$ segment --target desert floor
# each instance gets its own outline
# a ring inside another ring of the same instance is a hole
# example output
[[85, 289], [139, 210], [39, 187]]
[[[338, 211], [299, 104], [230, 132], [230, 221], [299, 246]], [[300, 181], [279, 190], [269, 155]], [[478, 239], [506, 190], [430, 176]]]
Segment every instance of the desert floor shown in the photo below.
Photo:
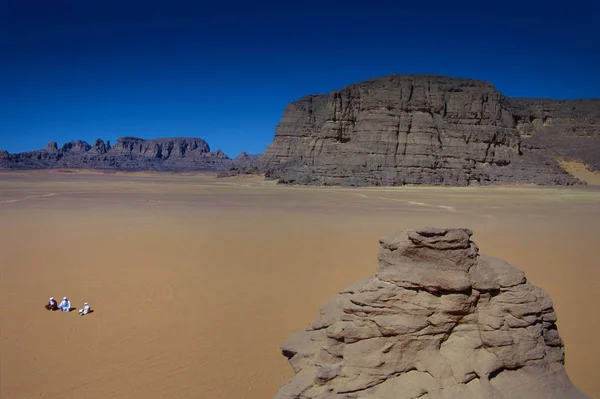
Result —
[[[292, 372], [278, 345], [318, 316], [319, 306], [345, 286], [376, 271], [378, 238], [399, 230], [424, 226], [469, 227], [481, 252], [507, 260], [525, 271], [529, 280], [547, 291], [554, 301], [560, 333], [566, 344], [566, 365], [572, 381], [592, 398], [600, 398], [598, 372], [600, 317], [600, 186], [573, 188], [506, 187], [466, 188], [376, 188], [364, 189], [285, 187], [254, 177], [216, 179], [214, 175], [124, 174], [38, 172], [0, 173], [0, 394], [1, 399], [28, 398], [153, 398], [262, 399], [272, 397]], [[74, 313], [47, 312], [42, 308], [50, 295], [60, 299], [66, 295], [78, 309], [88, 300], [95, 312], [83, 318]]]

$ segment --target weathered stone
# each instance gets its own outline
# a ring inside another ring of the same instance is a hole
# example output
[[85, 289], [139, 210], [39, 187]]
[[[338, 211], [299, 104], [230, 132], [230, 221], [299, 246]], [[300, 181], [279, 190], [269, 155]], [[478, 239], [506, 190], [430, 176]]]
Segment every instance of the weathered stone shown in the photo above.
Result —
[[247, 162], [256, 160], [257, 159], [259, 155], [255, 154], [248, 154], [245, 152], [243, 152], [235, 158], [234, 157], [234, 161], [239, 162], [239, 161], [243, 162]]
[[47, 144], [46, 149], [47, 152], [52, 153], [58, 152], [58, 147], [56, 142], [54, 141], [52, 141]]
[[522, 147], [524, 151], [534, 151], [546, 154], [557, 155], [569, 160], [575, 160], [583, 162], [589, 166], [591, 170], [600, 171], [600, 99], [563, 100], [507, 98], [518, 130], [522, 139]]
[[[0, 168], [23, 169], [69, 168], [132, 170], [185, 171], [190, 170], [220, 170], [230, 166], [233, 162], [220, 150], [211, 153], [209, 146], [204, 140], [196, 138], [171, 138], [147, 140], [133, 137], [123, 137], [118, 139], [114, 146], [100, 139], [95, 140], [93, 147], [81, 140], [66, 143], [59, 149], [55, 142], [48, 143], [46, 149], [31, 152], [15, 154], [6, 154], [0, 163]], [[248, 160], [238, 160], [236, 164], [242, 164]]]
[[469, 239], [472, 232], [466, 229], [438, 229], [426, 228], [417, 231], [399, 234], [395, 234], [380, 240], [381, 246], [379, 253], [379, 267], [377, 273], [378, 278], [406, 288], [420, 288], [430, 291], [467, 291], [471, 286], [469, 271], [477, 262], [478, 249]]
[[257, 161], [247, 169], [238, 167], [233, 173], [242, 173], [246, 170], [262, 171], [267, 177], [289, 184], [366, 186], [418, 184], [459, 186], [516, 183], [557, 184], [571, 185], [580, 182], [560, 168], [555, 157], [557, 153], [569, 158], [582, 160], [600, 169], [600, 100], [566, 101], [508, 99], [500, 93], [488, 82], [431, 75], [390, 75], [350, 85], [329, 94], [307, 96], [288, 104], [276, 129], [273, 141]]
[[[571, 384], [564, 367], [564, 347], [556, 326], [556, 315], [547, 294], [527, 282], [523, 272], [503, 261], [478, 254], [477, 247], [470, 240], [472, 232], [466, 229], [441, 229], [428, 228], [391, 235], [380, 240], [379, 266], [375, 275], [354, 284], [326, 303], [319, 318], [305, 331], [296, 335], [282, 345], [283, 354], [289, 359], [296, 375], [281, 387], [276, 399], [302, 398], [306, 399], [491, 398], [551, 398], [582, 399], [587, 398]], [[465, 278], [460, 287], [451, 286], [443, 275], [449, 272], [463, 273]]]
[[110, 147], [110, 142], [105, 143], [102, 139], [98, 138], [95, 142], [90, 151], [95, 152], [99, 154], [104, 154], [108, 151], [110, 150], [111, 146]]

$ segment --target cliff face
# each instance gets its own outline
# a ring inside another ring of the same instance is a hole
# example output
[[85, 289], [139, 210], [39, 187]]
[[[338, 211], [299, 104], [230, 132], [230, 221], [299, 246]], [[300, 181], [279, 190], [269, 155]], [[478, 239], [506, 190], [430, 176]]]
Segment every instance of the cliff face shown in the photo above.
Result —
[[565, 101], [530, 99], [508, 99], [516, 124], [516, 128], [520, 133], [523, 140], [523, 146], [528, 149], [541, 150], [549, 156], [581, 161], [589, 165], [592, 170], [600, 171], [600, 99], [592, 99]]
[[473, 232], [467, 229], [424, 228], [395, 234], [380, 240], [379, 265], [375, 274], [343, 290], [323, 306], [320, 316], [304, 331], [291, 338], [280, 347], [294, 369], [295, 376], [283, 385], [274, 399], [306, 398], [323, 399], [361, 398], [394, 399], [492, 398], [497, 399], [588, 398], [572, 385], [564, 367], [564, 347], [556, 326], [557, 317], [550, 298], [543, 290], [528, 283], [523, 272], [501, 260], [479, 254], [477, 246], [469, 239]]
[[211, 152], [208, 143], [198, 138], [169, 138], [148, 140], [132, 137], [122, 137], [113, 145], [98, 138], [92, 146], [82, 141], [77, 141], [66, 143], [59, 149], [56, 142], [50, 142], [45, 149], [31, 152], [16, 154], [0, 153], [0, 168], [19, 169], [69, 168], [111, 169], [128, 170], [152, 170], [179, 171], [205, 169], [215, 169], [219, 170], [229, 166], [231, 160], [221, 151]]
[[[544, 184], [572, 184], [578, 182], [563, 171], [549, 154], [547, 146], [523, 145], [522, 135], [547, 115], [554, 115], [554, 126], [562, 131], [564, 126], [577, 126], [578, 132], [591, 132], [598, 136], [598, 124], [592, 125], [586, 120], [589, 110], [581, 110], [582, 117], [575, 120], [563, 115], [563, 107], [551, 108], [544, 114], [534, 102], [507, 99], [489, 83], [482, 81], [424, 75], [391, 75], [385, 77], [351, 85], [327, 95], [307, 96], [288, 105], [276, 130], [274, 140], [261, 157], [257, 166], [269, 176], [286, 183], [315, 184], [372, 185], [430, 184], [439, 185], [462, 185], [521, 182]], [[594, 102], [588, 107], [598, 112], [600, 103]]]
[[209, 145], [204, 140], [196, 138], [174, 138], [146, 140], [133, 137], [123, 137], [118, 139], [114, 146], [111, 149], [111, 153], [118, 154], [132, 154], [149, 158], [168, 159], [177, 158], [194, 157], [201, 156], [210, 151]]

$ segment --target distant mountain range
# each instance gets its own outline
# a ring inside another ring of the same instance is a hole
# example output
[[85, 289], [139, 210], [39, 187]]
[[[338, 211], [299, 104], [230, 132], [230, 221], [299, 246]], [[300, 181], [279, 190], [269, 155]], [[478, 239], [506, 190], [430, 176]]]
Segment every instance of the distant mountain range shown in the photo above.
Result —
[[103, 169], [138, 171], [148, 170], [163, 171], [222, 170], [228, 167], [256, 159], [257, 155], [250, 155], [243, 153], [235, 159], [231, 159], [220, 150], [212, 152], [207, 142], [199, 138], [164, 138], [148, 140], [134, 137], [120, 137], [113, 146], [108, 142], [98, 139], [92, 145], [80, 140], [69, 142], [59, 147], [56, 142], [50, 142], [44, 149], [28, 152], [12, 154], [0, 150], [0, 169], [43, 169], [66, 168]]
[[53, 141], [43, 150], [14, 154], [0, 151], [0, 169], [81, 168], [96, 169], [173, 171], [210, 170], [221, 171], [220, 176], [262, 172], [267, 178], [290, 184], [365, 186], [392, 186], [412, 184], [460, 186], [523, 183], [569, 185], [582, 183], [560, 166], [560, 159], [580, 161], [596, 171], [600, 170], [600, 99], [556, 100], [509, 98], [498, 92], [492, 84], [484, 81], [431, 75], [390, 75], [350, 85], [328, 94], [306, 96], [288, 105], [275, 131], [274, 139], [261, 156], [243, 153], [233, 160], [220, 150], [213, 152], [205, 141], [199, 138], [169, 138], [148, 140], [132, 137], [120, 137], [113, 146], [99, 139], [92, 145], [82, 141], [69, 142], [60, 147]]

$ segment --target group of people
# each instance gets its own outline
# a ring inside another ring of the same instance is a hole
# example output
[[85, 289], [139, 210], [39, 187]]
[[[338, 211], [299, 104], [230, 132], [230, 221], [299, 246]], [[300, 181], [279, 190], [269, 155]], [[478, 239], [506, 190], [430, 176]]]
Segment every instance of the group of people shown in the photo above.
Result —
[[[68, 312], [72, 310], [70, 301], [67, 297], [63, 297], [63, 298], [60, 304], [54, 299], [55, 298], [50, 296], [48, 304], [44, 307], [48, 310], [55, 311], [59, 310]], [[89, 314], [91, 310], [89, 304], [85, 301], [83, 308], [79, 310], [79, 315], [84, 315]]]

